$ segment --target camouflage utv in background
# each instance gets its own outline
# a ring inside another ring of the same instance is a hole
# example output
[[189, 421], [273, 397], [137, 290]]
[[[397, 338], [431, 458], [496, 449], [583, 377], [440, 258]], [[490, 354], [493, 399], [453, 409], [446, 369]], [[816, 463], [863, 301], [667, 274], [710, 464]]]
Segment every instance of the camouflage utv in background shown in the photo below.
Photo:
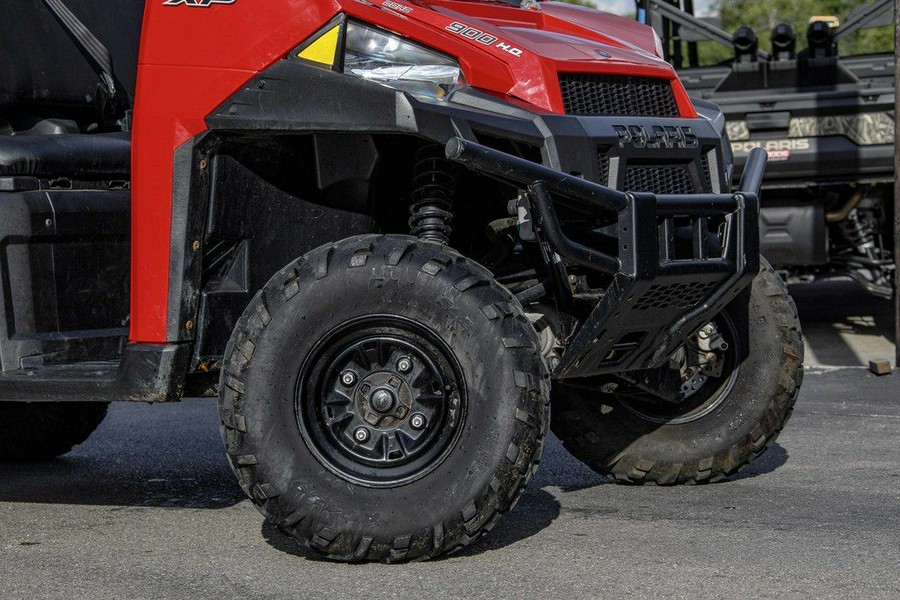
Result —
[[[762, 201], [760, 229], [762, 254], [790, 281], [808, 281], [830, 275], [849, 275], [877, 297], [893, 297], [894, 264], [892, 251], [895, 121], [894, 48], [885, 46], [880, 54], [841, 56], [840, 45], [865, 30], [893, 23], [893, 0], [882, 0], [857, 8], [845, 17], [811, 15], [804, 31], [784, 23], [763, 34], [745, 26], [728, 33], [719, 28], [714, 20], [694, 17], [692, 0], [638, 0], [638, 18], [653, 25], [662, 39], [665, 50], [691, 96], [719, 104], [727, 120], [727, 130], [735, 160], [735, 177], [740, 177], [748, 152], [757, 147], [768, 151], [769, 163]], [[729, 59], [706, 66], [702, 49], [704, 42], [716, 42], [731, 49]]]

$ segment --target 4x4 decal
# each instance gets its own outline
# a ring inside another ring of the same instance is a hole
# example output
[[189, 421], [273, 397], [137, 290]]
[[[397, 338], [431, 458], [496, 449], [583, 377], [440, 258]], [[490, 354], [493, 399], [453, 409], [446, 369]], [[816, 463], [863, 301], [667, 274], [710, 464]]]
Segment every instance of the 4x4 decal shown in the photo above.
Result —
[[236, 2], [236, 0], [166, 0], [163, 4], [169, 6], [184, 5], [194, 7], [209, 7], [214, 4], [232, 4]]

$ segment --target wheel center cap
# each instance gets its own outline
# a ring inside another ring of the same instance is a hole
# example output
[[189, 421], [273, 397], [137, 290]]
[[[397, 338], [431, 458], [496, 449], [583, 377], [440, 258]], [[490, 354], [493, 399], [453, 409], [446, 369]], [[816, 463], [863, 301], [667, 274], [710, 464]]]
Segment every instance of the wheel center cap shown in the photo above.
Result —
[[385, 430], [398, 426], [403, 419], [409, 414], [413, 400], [412, 391], [408, 383], [401, 377], [391, 372], [382, 371], [370, 374], [361, 381], [354, 394], [354, 401], [357, 413], [368, 425]]
[[392, 392], [386, 389], [378, 389], [372, 393], [370, 401], [372, 408], [379, 413], [387, 413], [393, 410], [396, 403], [396, 400]]

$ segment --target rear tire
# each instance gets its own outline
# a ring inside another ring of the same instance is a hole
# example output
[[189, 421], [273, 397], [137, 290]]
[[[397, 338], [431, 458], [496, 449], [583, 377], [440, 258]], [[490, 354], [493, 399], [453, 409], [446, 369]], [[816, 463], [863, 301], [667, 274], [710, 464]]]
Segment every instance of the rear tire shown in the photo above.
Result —
[[100, 424], [107, 414], [108, 404], [88, 402], [42, 403], [0, 402], [0, 461], [9, 462], [46, 461], [67, 453], [75, 446], [84, 442]]
[[[790, 416], [802, 383], [804, 347], [796, 307], [781, 279], [765, 261], [752, 285], [749, 308], [750, 324], [749, 355], [720, 389], [723, 396], [705, 410], [702, 405], [692, 414], [672, 414], [662, 419], [637, 409], [633, 398], [561, 384], [554, 384], [552, 429], [570, 453], [600, 474], [611, 476], [621, 483], [654, 483], [663, 485], [713, 482], [723, 480], [748, 465], [774, 442]], [[734, 307], [726, 307], [724, 320]]]
[[220, 417], [228, 458], [245, 492], [266, 517], [288, 535], [332, 559], [344, 561], [377, 560], [391, 562], [434, 557], [461, 548], [491, 528], [499, 516], [514, 505], [539, 462], [548, 422], [549, 377], [539, 353], [537, 334], [513, 296], [493, 280], [489, 271], [443, 246], [405, 236], [360, 236], [316, 249], [279, 272], [253, 300], [238, 323], [227, 348], [220, 389]]

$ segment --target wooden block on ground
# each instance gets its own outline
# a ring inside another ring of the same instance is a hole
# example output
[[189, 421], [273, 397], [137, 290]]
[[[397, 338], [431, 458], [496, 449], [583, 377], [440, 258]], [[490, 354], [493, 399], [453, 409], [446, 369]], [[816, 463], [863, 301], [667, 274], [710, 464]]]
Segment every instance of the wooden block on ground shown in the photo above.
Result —
[[892, 366], [890, 360], [881, 359], [879, 360], [869, 361], [869, 371], [879, 376], [892, 374]]

